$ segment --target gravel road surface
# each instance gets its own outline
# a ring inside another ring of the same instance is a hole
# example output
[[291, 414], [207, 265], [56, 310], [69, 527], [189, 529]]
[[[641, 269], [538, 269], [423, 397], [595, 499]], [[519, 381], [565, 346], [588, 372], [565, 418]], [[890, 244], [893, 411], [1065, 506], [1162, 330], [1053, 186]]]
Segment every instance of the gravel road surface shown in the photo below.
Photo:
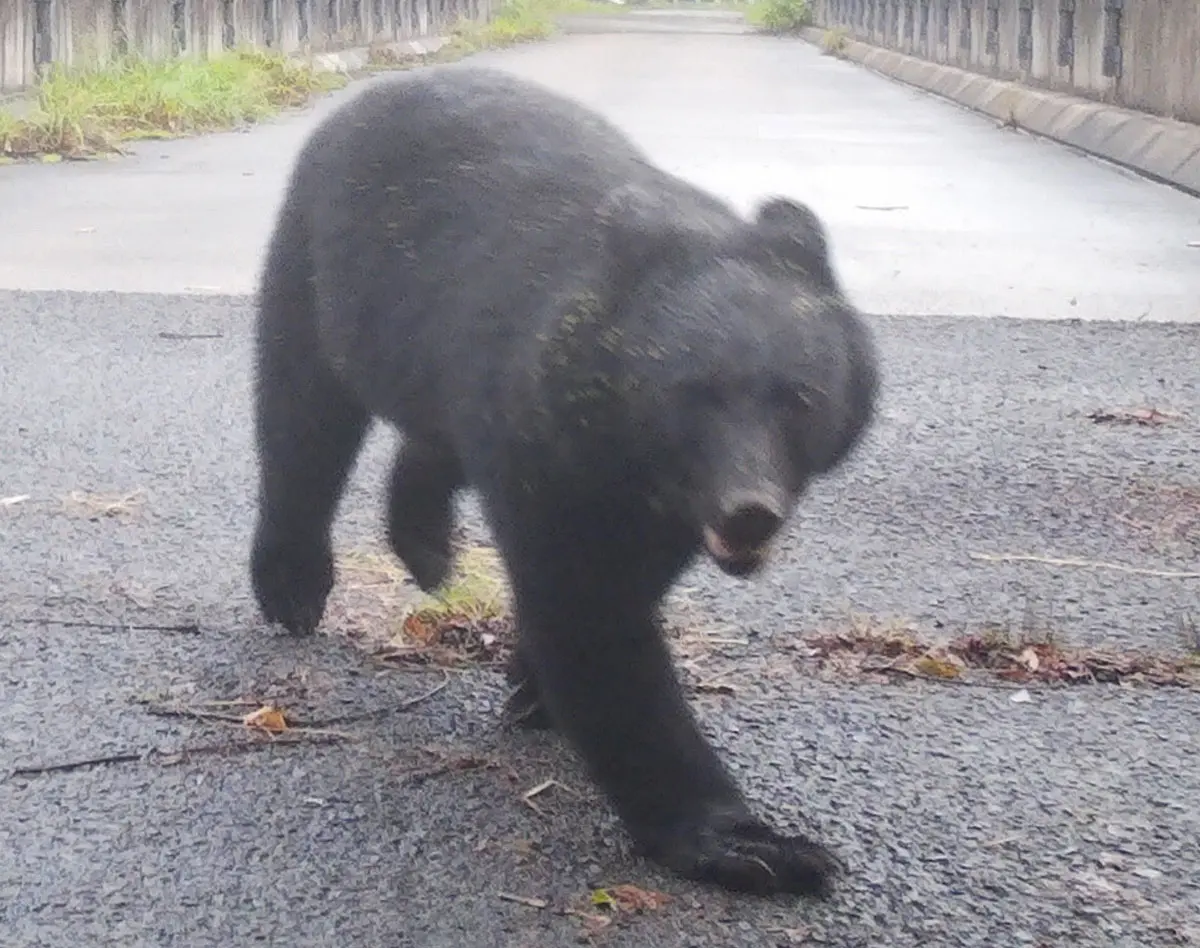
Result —
[[[883, 351], [886, 389], [878, 426], [850, 465], [815, 488], [761, 580], [740, 584], [701, 564], [683, 579], [688, 623], [714, 632], [694, 658], [699, 675], [721, 675], [733, 694], [697, 694], [695, 706], [758, 806], [775, 821], [820, 835], [850, 869], [830, 903], [750, 899], [684, 883], [635, 858], [613, 816], [557, 738], [502, 728], [503, 681], [485, 669], [450, 676], [388, 668], [341, 634], [289, 641], [258, 623], [245, 574], [254, 477], [248, 396], [253, 274], [284, 172], [311, 122], [337, 99], [247, 134], [142, 146], [134, 158], [102, 166], [0, 168], [0, 314], [6, 327], [0, 381], [0, 946], [284, 946], [525, 947], [576, 944], [590, 889], [626, 882], [672, 895], [669, 905], [608, 927], [595, 942], [617, 946], [1200, 946], [1200, 690], [1099, 685], [1027, 689], [920, 681], [827, 681], [798, 669], [799, 638], [861, 622], [906, 623], [935, 638], [997, 626], [1074, 645], [1187, 653], [1200, 612], [1200, 567], [1200, 250], [1200, 202], [995, 125], [791, 42], [680, 27], [676, 32], [591, 32], [480, 59], [549, 81], [603, 107], [662, 159], [742, 204], [775, 189], [810, 199], [827, 217], [851, 293], [869, 311]], [[226, 721], [150, 714], [163, 703], [190, 707], [248, 696], [277, 698], [335, 735], [269, 747]], [[374, 544], [392, 434], [379, 430], [363, 456], [337, 526], [341, 550]], [[979, 559], [980, 554], [1085, 559], [1085, 567]], [[483, 543], [488, 535], [470, 499], [462, 507], [467, 536]], [[1162, 424], [1123, 424], [1124, 412], [1154, 407]], [[559, 781], [528, 804], [522, 794], [549, 779]], [[32, 772], [102, 758], [109, 763]]]

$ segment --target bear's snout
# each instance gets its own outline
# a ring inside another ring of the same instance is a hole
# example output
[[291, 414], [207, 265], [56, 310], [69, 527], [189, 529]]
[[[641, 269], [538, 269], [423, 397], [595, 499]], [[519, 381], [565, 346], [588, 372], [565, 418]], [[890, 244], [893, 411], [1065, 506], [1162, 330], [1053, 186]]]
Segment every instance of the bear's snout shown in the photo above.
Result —
[[720, 568], [731, 576], [746, 577], [759, 570], [767, 557], [768, 545], [783, 524], [786, 513], [773, 498], [765, 496], [735, 497], [726, 505], [716, 523], [705, 526], [703, 532], [706, 549]]

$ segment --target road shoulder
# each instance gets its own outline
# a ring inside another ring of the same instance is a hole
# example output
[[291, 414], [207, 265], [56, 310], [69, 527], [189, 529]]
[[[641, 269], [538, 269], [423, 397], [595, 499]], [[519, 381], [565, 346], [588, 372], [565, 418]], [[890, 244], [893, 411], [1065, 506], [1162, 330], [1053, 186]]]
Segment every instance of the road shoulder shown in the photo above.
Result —
[[[1200, 196], [1200, 126], [985, 76], [945, 64], [932, 62], [848, 38], [842, 56], [873, 71], [933, 93], [1018, 128], [1043, 136], [1131, 169]], [[802, 35], [805, 40], [819, 45], [825, 32], [819, 28], [807, 28]]]

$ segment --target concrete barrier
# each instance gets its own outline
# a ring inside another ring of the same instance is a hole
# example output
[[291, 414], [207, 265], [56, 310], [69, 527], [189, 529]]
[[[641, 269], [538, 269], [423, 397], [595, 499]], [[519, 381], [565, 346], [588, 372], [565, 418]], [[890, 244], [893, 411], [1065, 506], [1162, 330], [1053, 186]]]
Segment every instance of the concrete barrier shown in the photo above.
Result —
[[128, 52], [152, 59], [181, 55], [210, 56], [235, 47], [268, 49], [290, 54], [302, 52], [321, 54], [439, 37], [459, 20], [487, 20], [495, 0], [0, 0], [0, 93], [20, 90], [33, 84], [46, 64], [85, 65], [102, 63]]
[[[1041, 135], [1200, 195], [1200, 126], [1065, 94], [980, 75], [947, 64], [935, 63], [855, 40], [846, 40], [841, 53], [844, 57], [891, 78], [897, 79], [991, 116], [1004, 123]], [[803, 38], [820, 45], [826, 33], [822, 28], [808, 28]]]
[[1200, 123], [1200, 3], [1195, 0], [812, 0], [816, 25], [841, 28], [857, 40], [929, 62], [952, 66], [1000, 80], [1008, 80], [1193, 123]]

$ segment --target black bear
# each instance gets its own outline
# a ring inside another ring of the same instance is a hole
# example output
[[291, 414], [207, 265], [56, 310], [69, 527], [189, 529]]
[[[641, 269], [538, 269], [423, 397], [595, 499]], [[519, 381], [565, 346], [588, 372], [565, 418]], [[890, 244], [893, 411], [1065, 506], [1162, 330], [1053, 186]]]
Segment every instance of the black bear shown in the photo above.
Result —
[[387, 538], [424, 590], [438, 587], [450, 569], [454, 495], [469, 488], [480, 496], [511, 584], [518, 635], [513, 673], [526, 681], [518, 701], [572, 741], [642, 851], [682, 875], [742, 891], [823, 894], [837, 870], [834, 856], [812, 840], [780, 835], [756, 816], [689, 711], [659, 628], [658, 603], [676, 578], [702, 550], [733, 577], [754, 574], [805, 487], [846, 457], [871, 422], [879, 382], [873, 339], [838, 286], [819, 219], [802, 204], [771, 197], [747, 221], [715, 197], [656, 167], [612, 124], [568, 98], [498, 71], [446, 65], [373, 85], [321, 123], [299, 155], [270, 241], [261, 282], [256, 345], [256, 430], [260, 464], [259, 509], [251, 561], [253, 588], [265, 619], [304, 634], [319, 625], [334, 580], [330, 523], [369, 422], [381, 417], [403, 433], [388, 489]]

